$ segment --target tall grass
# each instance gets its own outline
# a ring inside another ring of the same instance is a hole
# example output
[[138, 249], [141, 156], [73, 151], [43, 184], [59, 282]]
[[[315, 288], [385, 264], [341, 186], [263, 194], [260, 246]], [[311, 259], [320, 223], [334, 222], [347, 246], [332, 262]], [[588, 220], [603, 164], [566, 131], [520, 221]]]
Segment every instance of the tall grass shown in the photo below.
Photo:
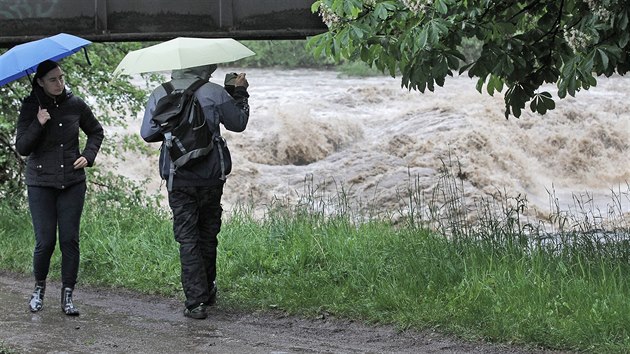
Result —
[[0, 341], [0, 354], [15, 354], [15, 351], [6, 347], [2, 341]]
[[[435, 189], [421, 192], [411, 177], [408, 189], [399, 192], [406, 205], [397, 214], [358, 210], [342, 187], [332, 198], [305, 181], [304, 195], [296, 204], [278, 199], [268, 206], [265, 217], [255, 218], [247, 206], [240, 206], [226, 218], [220, 236], [218, 268], [219, 305], [244, 309], [276, 309], [305, 316], [323, 318], [331, 315], [376, 323], [394, 324], [402, 328], [432, 328], [470, 338], [590, 352], [630, 352], [630, 298], [629, 229], [627, 217], [614, 208], [608, 211], [606, 223], [594, 223], [590, 230], [584, 222], [570, 222], [572, 217], [563, 211], [553, 209], [545, 223], [528, 222], [526, 199], [520, 196], [484, 199], [471, 203], [465, 200], [457, 169], [446, 163]], [[80, 283], [123, 287], [180, 298], [178, 247], [173, 238], [169, 214], [147, 207], [111, 204], [103, 199], [95, 198], [87, 203], [82, 225]], [[13, 210], [1, 202], [0, 268], [23, 272], [30, 271], [33, 238], [27, 209]], [[59, 279], [57, 251], [54, 261], [52, 278]], [[630, 193], [618, 191], [615, 198], [627, 198]], [[584, 214], [574, 216], [582, 221]]]

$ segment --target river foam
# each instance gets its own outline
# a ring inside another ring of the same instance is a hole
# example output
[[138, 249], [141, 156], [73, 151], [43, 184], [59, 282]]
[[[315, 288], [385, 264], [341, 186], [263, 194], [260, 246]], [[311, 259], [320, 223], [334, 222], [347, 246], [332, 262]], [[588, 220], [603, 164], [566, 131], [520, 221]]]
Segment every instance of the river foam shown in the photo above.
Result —
[[[562, 100], [556, 100], [557, 108], [542, 116], [525, 110], [522, 117], [505, 119], [503, 98], [499, 92], [494, 97], [475, 91], [476, 82], [464, 76], [447, 79], [445, 85], [425, 94], [401, 88], [399, 79], [387, 77], [343, 78], [335, 71], [219, 68], [215, 76], [221, 79], [226, 71], [246, 71], [249, 82], [251, 114], [248, 127], [244, 133], [222, 132], [231, 148], [234, 167], [226, 185], [223, 201], [228, 211], [237, 204], [253, 201], [255, 205], [267, 205], [275, 198], [296, 201], [304, 190], [305, 179], [322, 191], [338, 193], [341, 185], [350, 197], [366, 200], [380, 208], [393, 210], [400, 207], [400, 193], [413, 181], [416, 188], [426, 191], [433, 189], [446, 162], [457, 169], [456, 173], [468, 197], [486, 197], [500, 191], [505, 194], [526, 196], [532, 208], [549, 209], [551, 190], [559, 205], [572, 205], [576, 194], [589, 193], [596, 208], [606, 209], [611, 201], [611, 191], [627, 192], [630, 177], [630, 79], [622, 77], [599, 78], [597, 86]], [[143, 163], [128, 162], [118, 163], [118, 170], [135, 179], [150, 178], [149, 190], [165, 194], [156, 174], [156, 155], [142, 157]], [[137, 129], [140, 117], [130, 119], [130, 133]], [[630, 200], [621, 198], [623, 212], [630, 212]]]

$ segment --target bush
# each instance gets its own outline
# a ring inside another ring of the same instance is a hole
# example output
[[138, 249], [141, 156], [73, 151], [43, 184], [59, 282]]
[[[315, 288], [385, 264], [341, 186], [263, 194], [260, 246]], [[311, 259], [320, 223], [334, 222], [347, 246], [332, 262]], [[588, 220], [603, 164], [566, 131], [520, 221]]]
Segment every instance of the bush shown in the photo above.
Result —
[[242, 59], [238, 61], [239, 65], [246, 67], [282, 67], [286, 68], [307, 67], [324, 67], [331, 66], [335, 63], [331, 59], [322, 57], [318, 58], [314, 57], [306, 48], [306, 40], [261, 40], [259, 41], [242, 41], [242, 43], [256, 53], [256, 55]]

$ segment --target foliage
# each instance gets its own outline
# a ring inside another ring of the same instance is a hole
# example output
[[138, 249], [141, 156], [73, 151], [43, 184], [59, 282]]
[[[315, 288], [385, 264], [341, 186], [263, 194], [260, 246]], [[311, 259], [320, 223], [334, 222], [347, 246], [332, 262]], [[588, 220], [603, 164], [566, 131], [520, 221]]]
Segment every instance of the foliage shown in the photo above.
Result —
[[6, 347], [4, 343], [0, 341], [0, 354], [12, 354], [16, 353], [16, 352], [12, 350], [7, 347]]
[[[135, 115], [144, 105], [146, 101], [146, 92], [132, 84], [128, 77], [112, 77], [113, 70], [127, 52], [139, 48], [139, 43], [94, 43], [88, 47], [90, 66], [85, 56], [79, 53], [61, 60], [60, 64], [66, 74], [66, 83], [73, 93], [85, 99], [88, 103], [101, 123], [106, 126], [124, 126], [126, 117]], [[30, 91], [30, 85], [29, 76], [0, 87], [0, 94], [4, 98], [0, 102], [0, 196], [19, 202], [23, 192], [23, 171], [25, 167], [25, 159], [19, 155], [13, 146], [16, 126], [22, 100]], [[119, 147], [115, 142], [117, 137], [107, 133], [101, 149], [102, 154], [113, 153], [130, 146]], [[118, 188], [115, 184], [97, 178], [94, 182], [100, 185]], [[92, 173], [92, 169], [88, 169], [88, 173]]]
[[366, 63], [358, 61], [352, 61], [354, 62], [349, 62], [339, 65], [336, 69], [342, 75], [353, 77], [370, 77], [384, 75], [380, 71], [373, 67], [368, 66]]
[[241, 42], [257, 54], [256, 55], [239, 60], [236, 64], [246, 67], [283, 67], [287, 68], [300, 67], [319, 67], [333, 65], [334, 61], [327, 58], [314, 58], [306, 49], [306, 40], [260, 40], [258, 41], [243, 41]]
[[[476, 339], [600, 353], [630, 351], [630, 319], [629, 244], [630, 230], [627, 223], [606, 235], [598, 225], [592, 225], [595, 232], [575, 232], [569, 229], [549, 235], [523, 234], [529, 229], [518, 223], [526, 206], [518, 202], [511, 206], [499, 199], [495, 202], [503, 205], [496, 215], [491, 203], [479, 207], [480, 221], [466, 227], [449, 211], [452, 221], [434, 220], [438, 224], [456, 227], [464, 232], [451, 232], [454, 237], [442, 236], [427, 229], [424, 222], [410, 213], [423, 208], [419, 204], [395, 225], [391, 219], [357, 215], [343, 191], [329, 199], [310, 186], [296, 204], [277, 201], [269, 206], [265, 217], [257, 219], [245, 208], [236, 208], [221, 226], [218, 258], [219, 307], [262, 310], [272, 308], [292, 314], [322, 318], [333, 316], [420, 330], [430, 328]], [[182, 298], [178, 250], [168, 213], [127, 200], [114, 204], [91, 193], [82, 219], [80, 283], [104, 286], [121, 287]], [[27, 274], [31, 269], [33, 238], [27, 207], [13, 208], [2, 199], [0, 210], [0, 268]], [[456, 208], [459, 192], [452, 193], [451, 176], [440, 183], [450, 201], [436, 206], [437, 210]], [[50, 280], [60, 278], [60, 253], [54, 252]], [[422, 192], [411, 187], [411, 195]]]
[[[402, 76], [401, 83], [405, 87], [423, 92], [427, 89], [433, 92], [435, 85], [442, 86], [446, 77], [457, 71], [478, 78], [477, 90], [491, 95], [504, 90], [505, 116], [513, 115], [519, 117], [528, 102], [531, 110], [542, 114], [555, 107], [551, 92], [538, 90], [546, 84], [557, 84], [557, 96], [562, 98], [597, 84], [596, 77], [602, 75], [625, 74], [630, 67], [630, 29], [628, 25], [630, 14], [630, 0], [523, 0], [505, 1], [485, 0], [467, 1], [445, 0], [318, 0], [312, 4], [312, 11], [320, 13], [329, 30], [310, 39], [309, 46], [317, 57], [324, 54], [337, 60], [342, 58], [359, 59], [393, 76], [399, 72]], [[482, 48], [479, 56], [468, 61], [462, 50], [472, 39], [480, 41]]]

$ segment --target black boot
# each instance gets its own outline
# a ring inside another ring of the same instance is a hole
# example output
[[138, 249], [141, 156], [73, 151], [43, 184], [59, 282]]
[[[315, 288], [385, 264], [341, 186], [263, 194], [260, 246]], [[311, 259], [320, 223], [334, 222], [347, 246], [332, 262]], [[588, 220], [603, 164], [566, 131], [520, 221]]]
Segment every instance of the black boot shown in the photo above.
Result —
[[73, 305], [72, 298], [73, 289], [68, 287], [64, 287], [62, 290], [61, 297], [61, 306], [62, 310], [66, 315], [73, 316], [77, 316], [80, 314], [78, 308], [77, 308]]
[[208, 305], [211, 306], [215, 305], [216, 304], [217, 292], [217, 287], [216, 282], [213, 282], [211, 287], [209, 291], [209, 298]]
[[43, 302], [45, 291], [46, 284], [45, 281], [36, 281], [35, 288], [31, 296], [29, 303], [29, 308], [31, 312], [36, 312], [40, 311], [43, 307]]

